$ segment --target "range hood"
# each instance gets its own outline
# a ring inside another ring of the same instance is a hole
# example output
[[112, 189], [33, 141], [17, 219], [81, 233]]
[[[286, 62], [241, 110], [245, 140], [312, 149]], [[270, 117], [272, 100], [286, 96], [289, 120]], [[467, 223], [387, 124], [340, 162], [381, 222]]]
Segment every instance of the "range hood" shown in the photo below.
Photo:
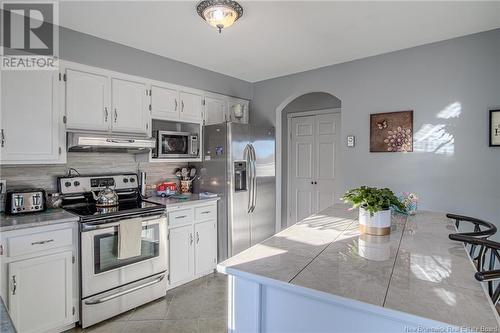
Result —
[[150, 138], [123, 136], [113, 136], [72, 132], [67, 134], [67, 146], [69, 152], [113, 152], [142, 153], [147, 152], [154, 148], [156, 144], [155, 140]]

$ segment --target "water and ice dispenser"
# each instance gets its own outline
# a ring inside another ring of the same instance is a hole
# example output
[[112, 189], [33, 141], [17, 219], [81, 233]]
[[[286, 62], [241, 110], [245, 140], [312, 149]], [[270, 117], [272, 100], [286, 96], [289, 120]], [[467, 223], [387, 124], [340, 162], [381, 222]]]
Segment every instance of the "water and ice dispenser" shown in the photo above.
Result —
[[238, 161], [234, 162], [234, 181], [235, 191], [246, 191], [247, 189], [247, 165], [246, 161]]

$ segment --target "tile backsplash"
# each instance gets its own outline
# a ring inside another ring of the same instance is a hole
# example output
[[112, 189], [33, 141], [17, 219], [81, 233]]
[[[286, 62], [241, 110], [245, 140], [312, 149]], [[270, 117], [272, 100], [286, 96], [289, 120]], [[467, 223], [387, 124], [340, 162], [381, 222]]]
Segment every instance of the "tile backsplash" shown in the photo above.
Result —
[[56, 178], [67, 174], [69, 168], [75, 168], [81, 175], [96, 174], [120, 173], [145, 171], [147, 174], [147, 184], [154, 184], [167, 179], [175, 179], [173, 173], [175, 169], [187, 165], [183, 163], [167, 162], [163, 163], [159, 162], [153, 163], [136, 161], [135, 155], [123, 153], [78, 153], [68, 153], [66, 164], [58, 165], [9, 165], [0, 167], [0, 179], [5, 179], [7, 182], [7, 189], [18, 187], [38, 187], [50, 191], [57, 191]]

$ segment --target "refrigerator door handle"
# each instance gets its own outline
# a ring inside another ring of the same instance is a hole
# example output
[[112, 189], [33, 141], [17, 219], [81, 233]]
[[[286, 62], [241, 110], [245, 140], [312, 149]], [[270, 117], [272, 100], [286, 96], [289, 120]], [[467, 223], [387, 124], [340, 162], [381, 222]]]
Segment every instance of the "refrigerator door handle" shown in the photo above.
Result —
[[248, 191], [248, 200], [247, 211], [249, 214], [252, 210], [253, 204], [253, 184], [252, 179], [253, 181], [252, 168], [251, 166], [252, 162], [252, 155], [251, 148], [250, 144], [245, 145], [244, 154], [246, 160], [248, 173], [248, 182], [249, 186]]
[[256, 207], [257, 187], [256, 163], [256, 153], [255, 149], [253, 145], [250, 145], [252, 157], [251, 167], [252, 169], [252, 204], [251, 211], [249, 212], [254, 212], [254, 211]]

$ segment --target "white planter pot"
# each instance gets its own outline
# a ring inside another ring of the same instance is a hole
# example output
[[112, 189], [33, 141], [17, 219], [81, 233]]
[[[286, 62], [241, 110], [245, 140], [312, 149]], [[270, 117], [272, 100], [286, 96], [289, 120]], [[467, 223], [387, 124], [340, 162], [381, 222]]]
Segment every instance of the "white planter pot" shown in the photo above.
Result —
[[359, 219], [360, 229], [361, 233], [364, 233], [372, 235], [386, 235], [390, 234], [391, 224], [391, 210], [378, 211], [371, 216], [369, 212], [364, 209], [360, 207], [359, 210]]

